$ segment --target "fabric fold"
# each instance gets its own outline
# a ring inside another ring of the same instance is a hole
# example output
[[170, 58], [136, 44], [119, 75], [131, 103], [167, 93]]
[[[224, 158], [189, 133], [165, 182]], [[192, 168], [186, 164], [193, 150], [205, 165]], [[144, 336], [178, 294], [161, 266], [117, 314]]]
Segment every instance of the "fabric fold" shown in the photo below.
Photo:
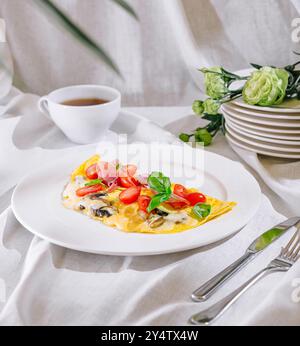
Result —
[[261, 178], [266, 184], [273, 191], [290, 206], [291, 210], [293, 210], [296, 215], [300, 215], [300, 161], [286, 161], [260, 157], [256, 153], [241, 149], [234, 145], [230, 144], [233, 149], [238, 155], [245, 162], [258, 173]]

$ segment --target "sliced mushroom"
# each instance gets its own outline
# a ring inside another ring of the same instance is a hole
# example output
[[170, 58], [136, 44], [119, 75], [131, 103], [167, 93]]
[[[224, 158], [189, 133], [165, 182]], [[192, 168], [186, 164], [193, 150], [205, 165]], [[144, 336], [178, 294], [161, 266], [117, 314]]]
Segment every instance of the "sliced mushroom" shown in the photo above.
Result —
[[149, 220], [149, 224], [150, 228], [157, 228], [161, 226], [165, 223], [165, 221], [164, 217], [160, 216], [161, 217], [156, 217]]
[[81, 201], [76, 205], [76, 209], [80, 211], [82, 211], [86, 209], [87, 207], [87, 203], [85, 201]]
[[110, 217], [117, 213], [117, 210], [114, 208], [110, 206], [104, 206], [97, 209], [92, 209], [92, 212], [94, 216], [101, 218], [106, 217]]
[[163, 216], [164, 217], [169, 215], [170, 214], [157, 208], [156, 210], [155, 208], [155, 213], [160, 216]]
[[110, 206], [110, 204], [106, 201], [102, 199], [101, 200], [97, 200], [97, 202], [94, 202], [96, 203], [91, 205], [91, 210], [95, 210], [99, 209], [103, 207]]
[[102, 198], [107, 196], [107, 193], [96, 193], [98, 194], [93, 194], [88, 196], [89, 199], [94, 200], [102, 200], [104, 199]]
[[145, 222], [147, 220], [148, 216], [149, 215], [145, 212], [140, 210], [138, 213], [138, 214]]

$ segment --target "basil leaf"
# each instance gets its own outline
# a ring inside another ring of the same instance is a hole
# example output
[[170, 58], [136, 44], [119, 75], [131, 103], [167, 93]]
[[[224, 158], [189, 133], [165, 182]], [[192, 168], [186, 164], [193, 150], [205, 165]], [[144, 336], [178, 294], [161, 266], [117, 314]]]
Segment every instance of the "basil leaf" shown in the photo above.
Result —
[[149, 213], [155, 209], [161, 204], [166, 201], [170, 199], [172, 192], [171, 186], [171, 182], [169, 178], [165, 176], [160, 172], [153, 172], [148, 178], [148, 184], [151, 189], [159, 193], [153, 197], [147, 209]]
[[169, 178], [165, 176], [160, 172], [154, 172], [148, 177], [148, 181], [149, 187], [159, 193], [171, 193], [171, 182]]
[[85, 184], [85, 186], [93, 186], [98, 184], [102, 184], [102, 180], [100, 179], [96, 179], [94, 180], [93, 180]]
[[170, 194], [156, 194], [152, 199], [147, 209], [147, 210], [149, 213], [155, 209], [160, 205], [165, 202], [170, 198]]
[[195, 216], [202, 219], [203, 218], [205, 218], [209, 216], [211, 212], [211, 205], [205, 204], [198, 203], [200, 204], [195, 205], [193, 209], [193, 212]]

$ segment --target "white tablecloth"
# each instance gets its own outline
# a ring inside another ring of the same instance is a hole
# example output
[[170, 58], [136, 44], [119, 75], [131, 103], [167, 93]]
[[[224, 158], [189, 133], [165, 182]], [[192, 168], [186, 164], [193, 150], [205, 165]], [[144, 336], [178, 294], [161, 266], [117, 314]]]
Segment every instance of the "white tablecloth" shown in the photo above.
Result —
[[[280, 248], [291, 237], [291, 231], [257, 258], [234, 278], [207, 303], [198, 305], [190, 301], [189, 296], [194, 289], [243, 254], [250, 242], [259, 234], [294, 213], [293, 206], [278, 198], [255, 172], [264, 192], [261, 206], [257, 214], [241, 232], [227, 241], [205, 248], [177, 254], [151, 257], [115, 257], [91, 255], [69, 250], [53, 245], [32, 235], [16, 221], [9, 206], [12, 189], [25, 173], [56, 157], [56, 149], [72, 150], [72, 145], [57, 128], [36, 110], [37, 97], [33, 95], [23, 95], [14, 90], [0, 108], [0, 290], [0, 325], [181, 325], [185, 326], [190, 315], [206, 307], [230, 292], [263, 267], [279, 252]], [[300, 299], [300, 265], [296, 265], [289, 273], [270, 276], [250, 290], [233, 308], [217, 321], [215, 325], [300, 325], [299, 307]], [[193, 125], [190, 118], [184, 120], [180, 119], [189, 113], [189, 108], [141, 108], [133, 110], [174, 131]], [[219, 136], [213, 146], [208, 149], [238, 161], [238, 157], [228, 145], [223, 137]], [[281, 188], [289, 179], [279, 179]], [[274, 180], [262, 178], [269, 184]], [[295, 184], [299, 184], [299, 177], [295, 177]], [[277, 213], [272, 206], [270, 200], [275, 205]], [[200, 121], [193, 117], [194, 121]]]

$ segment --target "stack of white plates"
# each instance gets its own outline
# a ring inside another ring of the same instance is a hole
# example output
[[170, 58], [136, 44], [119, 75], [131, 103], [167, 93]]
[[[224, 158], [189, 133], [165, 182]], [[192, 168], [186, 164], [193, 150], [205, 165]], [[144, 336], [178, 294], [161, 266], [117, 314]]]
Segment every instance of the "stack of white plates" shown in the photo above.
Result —
[[226, 136], [229, 142], [239, 147], [261, 154], [274, 157], [294, 159], [300, 159], [300, 102], [291, 102], [275, 108], [254, 106], [246, 104], [241, 98], [222, 106], [222, 110], [226, 120]]

